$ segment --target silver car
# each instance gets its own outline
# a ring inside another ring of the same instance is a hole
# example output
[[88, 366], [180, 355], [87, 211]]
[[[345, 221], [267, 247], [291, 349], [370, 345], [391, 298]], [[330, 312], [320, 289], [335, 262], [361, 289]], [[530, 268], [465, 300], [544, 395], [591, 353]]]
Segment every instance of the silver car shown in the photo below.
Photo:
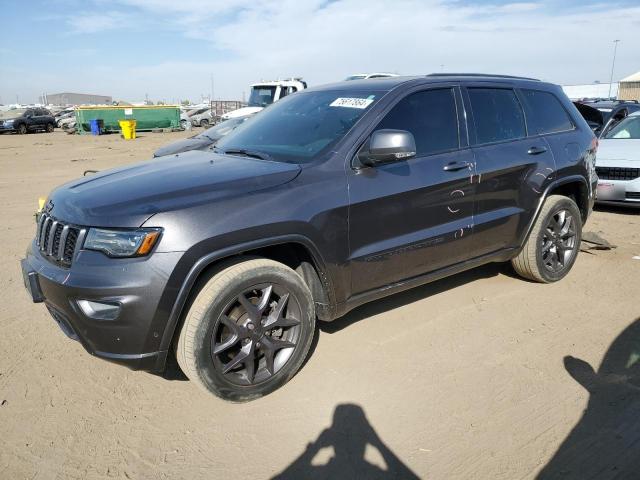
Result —
[[596, 171], [599, 178], [597, 192], [597, 203], [636, 206], [640, 207], [640, 111], [631, 114], [604, 133], [600, 140], [596, 161]]

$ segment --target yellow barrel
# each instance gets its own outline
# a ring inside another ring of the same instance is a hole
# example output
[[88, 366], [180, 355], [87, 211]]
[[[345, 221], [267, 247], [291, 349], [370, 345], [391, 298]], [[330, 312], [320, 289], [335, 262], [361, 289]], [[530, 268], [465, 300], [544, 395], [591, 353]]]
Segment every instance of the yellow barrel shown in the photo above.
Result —
[[136, 139], [136, 120], [119, 120], [119, 123], [124, 139]]

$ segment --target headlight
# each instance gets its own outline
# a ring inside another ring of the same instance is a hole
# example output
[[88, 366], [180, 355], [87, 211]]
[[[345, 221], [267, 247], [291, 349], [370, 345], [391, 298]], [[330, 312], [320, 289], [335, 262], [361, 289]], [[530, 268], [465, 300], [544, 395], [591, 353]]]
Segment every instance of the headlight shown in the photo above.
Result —
[[10, 125], [14, 123], [14, 119], [8, 119], [10, 120], [6, 120], [5, 119], [4, 124]]
[[100, 251], [111, 257], [122, 257], [143, 256], [148, 254], [156, 243], [160, 236], [161, 230], [157, 228], [149, 229], [125, 230], [111, 230], [95, 228], [91, 228], [86, 237], [84, 244], [85, 249]]

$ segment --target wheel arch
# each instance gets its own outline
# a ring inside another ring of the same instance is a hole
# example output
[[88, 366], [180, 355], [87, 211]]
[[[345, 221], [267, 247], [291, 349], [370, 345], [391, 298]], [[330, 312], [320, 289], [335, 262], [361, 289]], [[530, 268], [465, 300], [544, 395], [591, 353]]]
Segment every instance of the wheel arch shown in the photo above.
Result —
[[525, 229], [519, 243], [518, 253], [524, 246], [547, 198], [551, 195], [562, 195], [573, 199], [576, 203], [581, 213], [583, 224], [589, 213], [589, 189], [588, 184], [585, 178], [579, 175], [574, 175], [561, 178], [554, 181], [549, 184], [541, 196], [535, 211]]
[[193, 263], [181, 286], [168, 319], [163, 335], [160, 346], [162, 350], [170, 349], [179, 331], [189, 304], [197, 293], [200, 281], [209, 275], [223, 263], [246, 257], [258, 257], [271, 259], [282, 263], [297, 271], [311, 291], [316, 307], [316, 312], [319, 320], [332, 319], [335, 311], [335, 301], [331, 282], [326, 270], [324, 260], [311, 240], [301, 235], [290, 235], [253, 241], [210, 253], [203, 256]]

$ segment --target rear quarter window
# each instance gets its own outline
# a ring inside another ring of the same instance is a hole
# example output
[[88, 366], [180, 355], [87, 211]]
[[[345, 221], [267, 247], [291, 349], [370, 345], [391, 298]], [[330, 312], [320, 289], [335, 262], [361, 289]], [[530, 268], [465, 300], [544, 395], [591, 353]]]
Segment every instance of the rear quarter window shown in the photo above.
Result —
[[526, 137], [524, 113], [515, 93], [512, 89], [504, 88], [469, 87], [468, 92], [472, 110], [476, 134], [476, 144], [484, 144], [512, 140]]
[[521, 89], [521, 93], [527, 108], [527, 118], [529, 126], [529, 132], [532, 134], [546, 134], [571, 130], [575, 127], [568, 113], [555, 95], [549, 92], [527, 89]]

